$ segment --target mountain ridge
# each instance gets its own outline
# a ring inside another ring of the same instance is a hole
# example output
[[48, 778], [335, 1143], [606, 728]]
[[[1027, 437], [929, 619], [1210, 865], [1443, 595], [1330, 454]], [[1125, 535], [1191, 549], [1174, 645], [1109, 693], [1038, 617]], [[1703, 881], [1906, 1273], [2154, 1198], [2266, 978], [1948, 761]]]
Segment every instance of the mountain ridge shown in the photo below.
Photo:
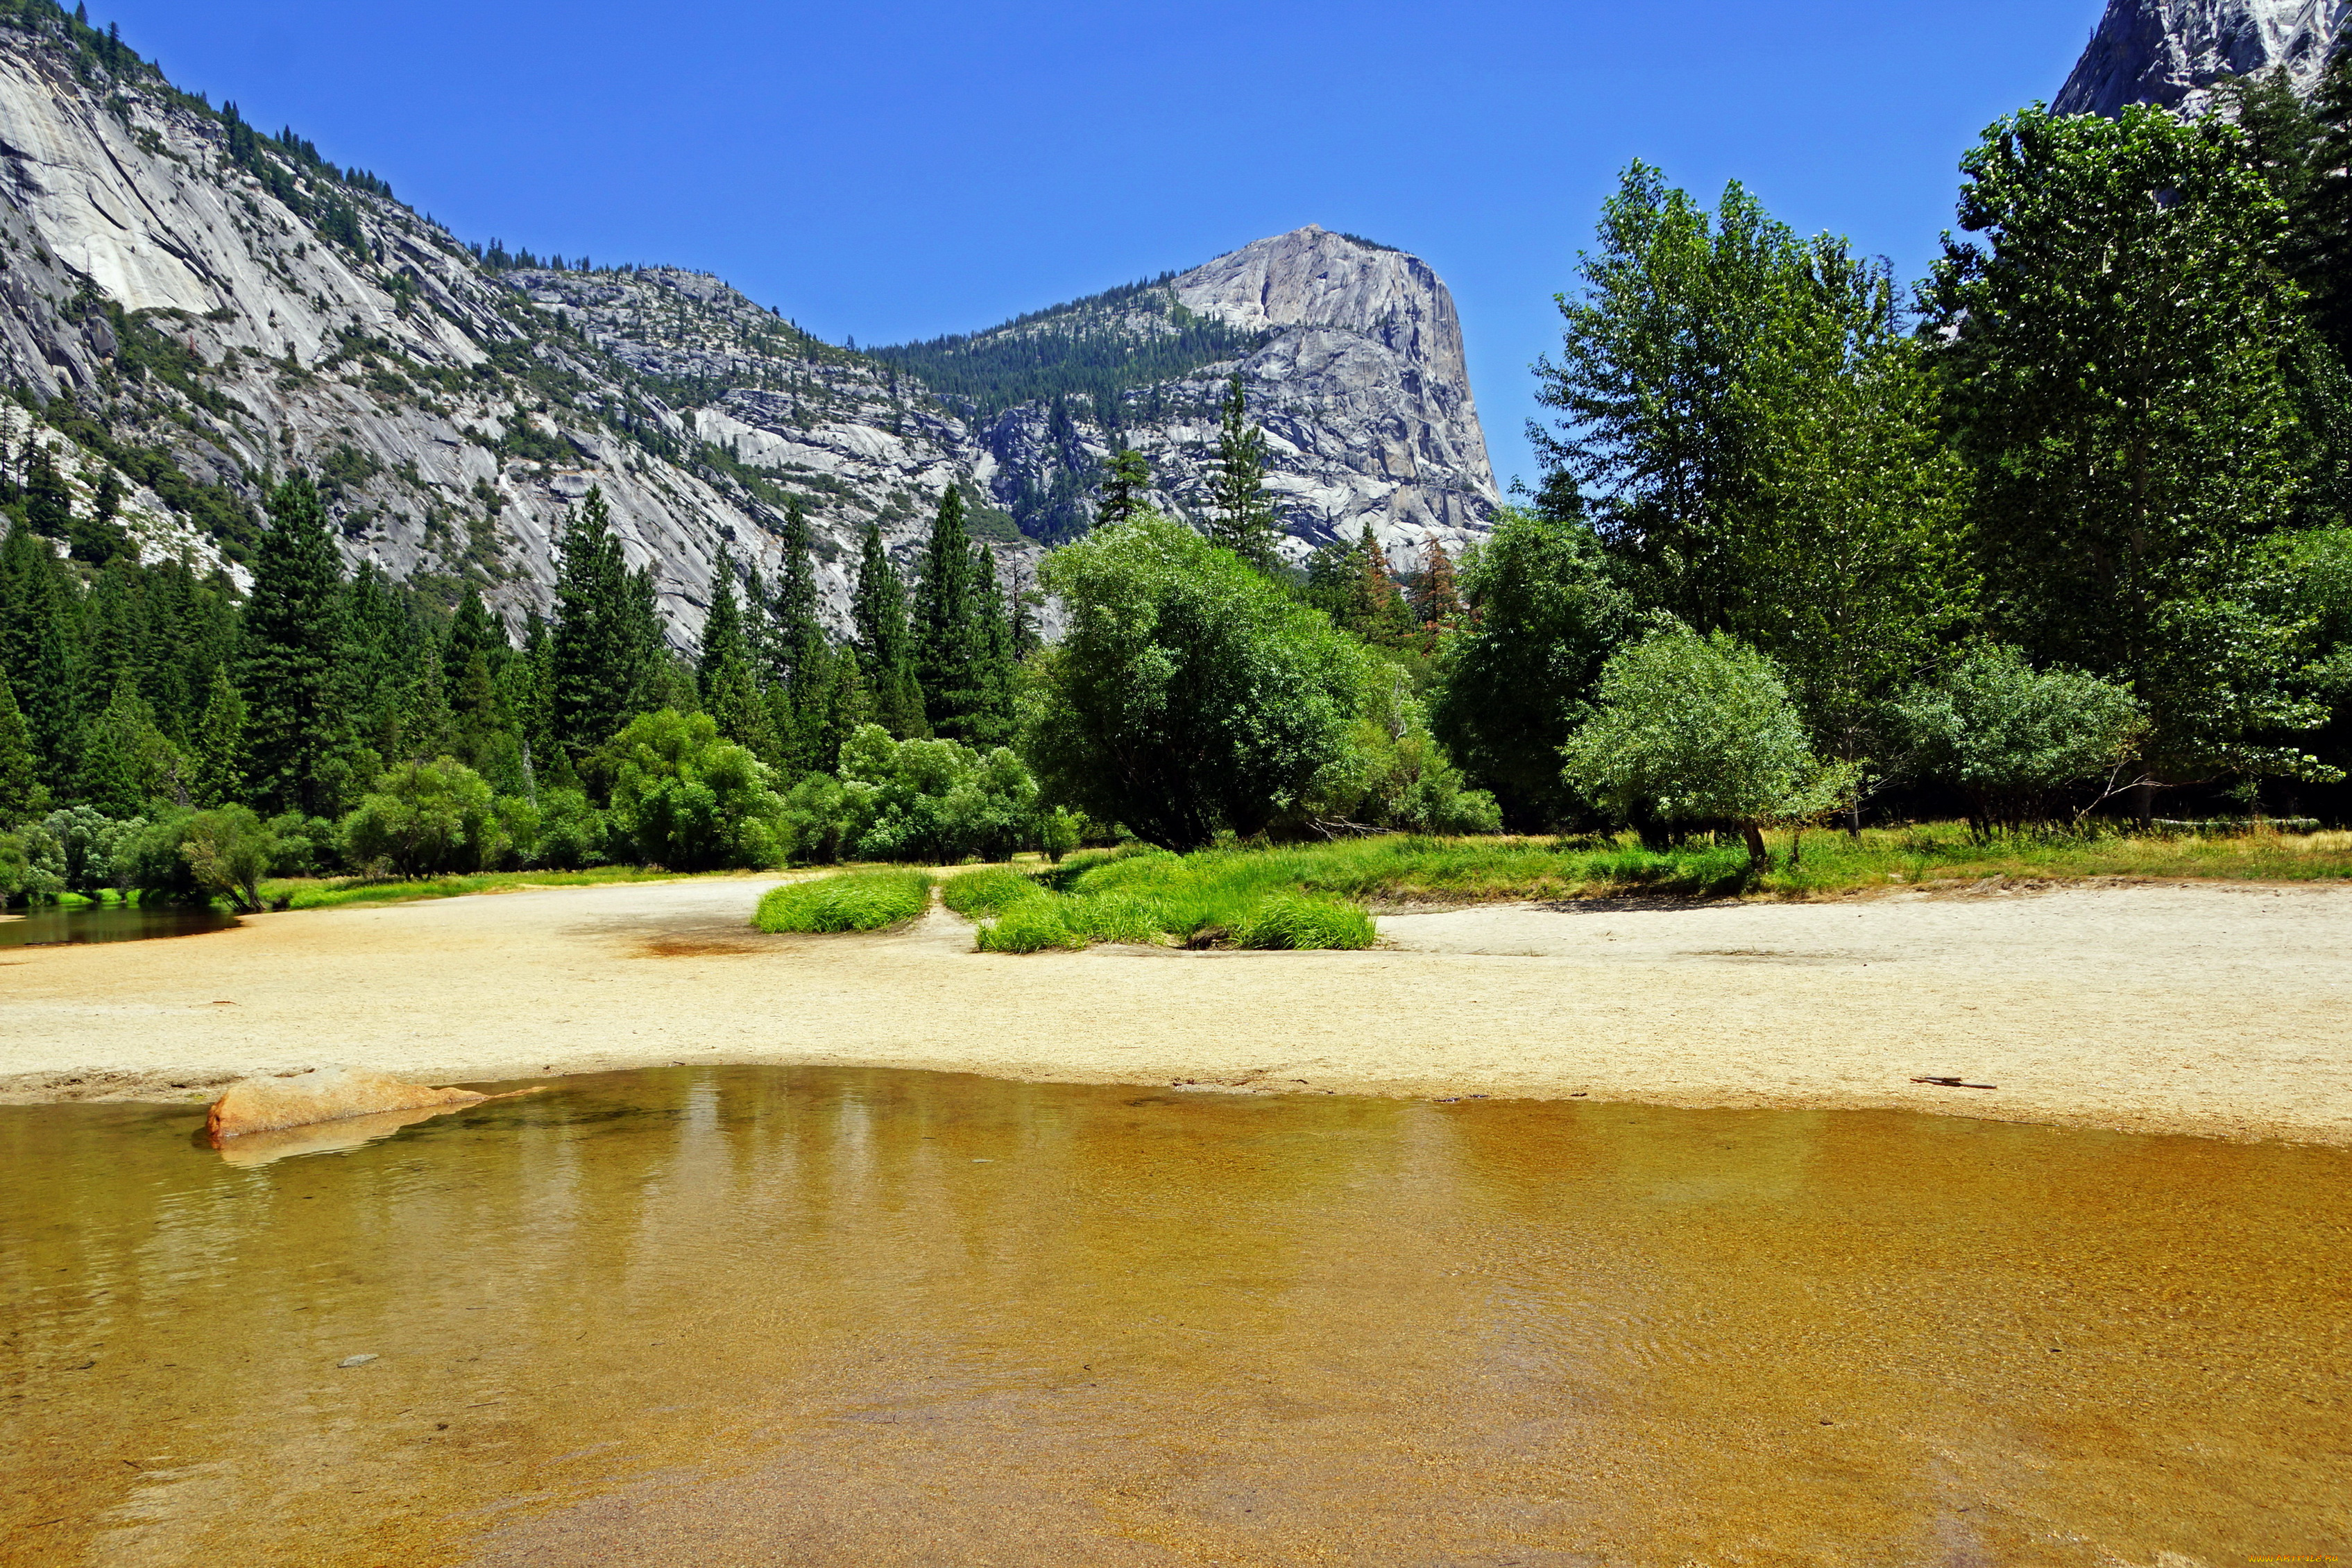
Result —
[[2307, 94], [2352, 26], [2352, 0], [2110, 0], [2087, 47], [2052, 105], [2057, 112], [2115, 115], [2128, 104], [2144, 102], [2199, 113], [2210, 102], [2212, 87], [2226, 77], [2254, 75], [2284, 67], [2296, 90]]

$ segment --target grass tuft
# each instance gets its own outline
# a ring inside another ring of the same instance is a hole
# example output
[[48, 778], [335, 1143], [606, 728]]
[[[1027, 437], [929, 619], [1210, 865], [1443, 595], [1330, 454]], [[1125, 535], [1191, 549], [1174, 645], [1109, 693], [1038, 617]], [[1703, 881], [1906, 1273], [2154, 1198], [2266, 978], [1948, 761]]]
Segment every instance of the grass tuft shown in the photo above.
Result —
[[1233, 929], [1234, 945], [1249, 949], [1296, 950], [1357, 950], [1370, 946], [1376, 938], [1372, 920], [1361, 907], [1334, 900], [1276, 892], [1261, 900], [1243, 914]]
[[1039, 897], [1044, 890], [1034, 878], [1004, 867], [983, 867], [954, 873], [941, 886], [941, 900], [950, 910], [971, 920], [989, 919], [998, 916], [1013, 904]]
[[1035, 895], [1007, 907], [992, 923], [980, 926], [975, 939], [980, 951], [1015, 953], [1031, 953], [1054, 949], [1077, 949], [1087, 945], [1087, 938], [1072, 930], [1063, 918], [1060, 900]]
[[928, 908], [931, 880], [928, 873], [909, 870], [882, 870], [831, 875], [778, 886], [761, 899], [752, 923], [765, 932], [835, 932], [879, 930], [919, 918]]

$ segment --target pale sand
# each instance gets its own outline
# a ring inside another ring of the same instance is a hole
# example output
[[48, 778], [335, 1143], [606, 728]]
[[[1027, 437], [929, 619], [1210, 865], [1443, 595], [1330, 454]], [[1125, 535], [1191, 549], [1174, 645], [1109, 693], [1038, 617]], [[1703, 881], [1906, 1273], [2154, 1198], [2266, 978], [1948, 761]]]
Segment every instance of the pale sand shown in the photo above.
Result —
[[[836, 937], [761, 937], [744, 923], [769, 877], [531, 892], [253, 918], [236, 930], [183, 939], [0, 952], [0, 1101], [203, 1098], [236, 1076], [346, 1064], [440, 1085], [667, 1064], [838, 1064], [962, 1070], [1012, 1079], [1388, 1095], [1584, 1098], [1699, 1107], [1903, 1108], [2028, 1121], [2352, 1144], [2352, 889], [2179, 884], [1961, 897], [1913, 894], [1810, 904], [1479, 909], [1381, 918], [1384, 948], [1361, 953], [1193, 953], [1119, 948], [1018, 958], [971, 953], [970, 929], [940, 910], [906, 932]], [[1924, 1076], [1958, 1077], [1992, 1090], [1914, 1085]]]

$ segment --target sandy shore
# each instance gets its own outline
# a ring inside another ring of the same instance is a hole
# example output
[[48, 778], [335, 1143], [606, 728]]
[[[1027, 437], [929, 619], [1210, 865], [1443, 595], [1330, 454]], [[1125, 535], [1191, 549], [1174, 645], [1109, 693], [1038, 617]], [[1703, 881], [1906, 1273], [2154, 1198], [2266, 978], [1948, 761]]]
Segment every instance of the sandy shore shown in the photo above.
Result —
[[[1902, 1108], [2018, 1121], [2352, 1145], [2352, 889], [2194, 884], [1701, 907], [1498, 907], [1382, 918], [1383, 948], [1359, 953], [1266, 954], [1116, 949], [1013, 958], [971, 953], [969, 927], [940, 910], [905, 932], [842, 937], [762, 937], [744, 923], [768, 878], [542, 891], [257, 917], [234, 931], [168, 941], [0, 951], [0, 1101], [202, 1099], [236, 1077], [343, 1064], [446, 1084], [675, 1063], [849, 1064], [963, 1070], [1021, 1079], [1191, 1085], [1228, 1090], [1592, 1099], [1702, 1107]], [[1991, 1089], [1916, 1085], [1921, 1077], [1956, 1077]]]

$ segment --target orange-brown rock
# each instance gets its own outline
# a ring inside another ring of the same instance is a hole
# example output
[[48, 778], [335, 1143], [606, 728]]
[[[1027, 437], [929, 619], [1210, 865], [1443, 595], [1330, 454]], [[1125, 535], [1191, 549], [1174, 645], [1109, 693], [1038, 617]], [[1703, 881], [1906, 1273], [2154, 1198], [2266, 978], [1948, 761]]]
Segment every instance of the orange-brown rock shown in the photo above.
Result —
[[238, 1136], [373, 1114], [429, 1109], [457, 1109], [492, 1098], [472, 1090], [409, 1084], [380, 1074], [354, 1068], [328, 1068], [294, 1076], [249, 1079], [236, 1084], [208, 1107], [205, 1128], [215, 1144]]

